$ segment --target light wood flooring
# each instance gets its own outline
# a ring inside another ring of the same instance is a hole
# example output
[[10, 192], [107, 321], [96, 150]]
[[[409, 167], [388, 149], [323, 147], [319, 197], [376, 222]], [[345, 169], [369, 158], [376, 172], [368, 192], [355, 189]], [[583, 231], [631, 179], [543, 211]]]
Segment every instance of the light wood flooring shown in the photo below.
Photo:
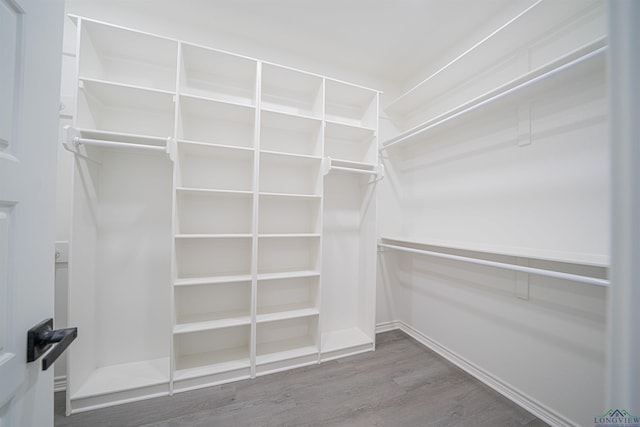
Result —
[[78, 414], [68, 417], [64, 416], [64, 392], [55, 393], [55, 427], [153, 426], [162, 427], [187, 426], [207, 427], [278, 426], [388, 426], [393, 427], [416, 426], [483, 426], [492, 427], [515, 426], [540, 427], [546, 424], [415, 341], [399, 330], [378, 334], [376, 351], [308, 367], [218, 386]]

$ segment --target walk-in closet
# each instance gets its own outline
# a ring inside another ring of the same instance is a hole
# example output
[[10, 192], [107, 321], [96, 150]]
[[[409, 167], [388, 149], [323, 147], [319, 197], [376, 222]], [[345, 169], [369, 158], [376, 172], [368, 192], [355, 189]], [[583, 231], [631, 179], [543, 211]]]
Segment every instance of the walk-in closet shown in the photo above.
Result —
[[[328, 370], [376, 353], [376, 335], [400, 333], [545, 425], [589, 425], [609, 409], [624, 409], [611, 400], [611, 307], [614, 172], [610, 125], [610, 4], [602, 0], [538, 0], [318, 2], [145, 1], [123, 2], [67, 0], [64, 30], [58, 169], [56, 324], [78, 327], [78, 337], [55, 367], [55, 390], [64, 391], [66, 417], [158, 398], [167, 406], [194, 391], [207, 392], [324, 365]], [[462, 393], [439, 406], [442, 418], [472, 407]], [[404, 368], [393, 381], [409, 390], [418, 379]]]

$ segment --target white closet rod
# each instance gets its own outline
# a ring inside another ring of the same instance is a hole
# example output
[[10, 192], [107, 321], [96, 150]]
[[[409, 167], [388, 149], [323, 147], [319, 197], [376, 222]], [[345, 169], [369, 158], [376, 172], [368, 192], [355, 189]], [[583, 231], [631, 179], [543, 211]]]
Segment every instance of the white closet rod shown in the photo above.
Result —
[[166, 148], [161, 146], [157, 146], [136, 144], [114, 141], [99, 140], [95, 139], [90, 139], [78, 137], [74, 137], [72, 141], [74, 145], [82, 144], [102, 147], [135, 149], [139, 150], [152, 151], [165, 152]]
[[406, 141], [415, 136], [419, 135], [456, 118], [480, 108], [486, 105], [508, 96], [513, 93], [521, 90], [538, 83], [588, 60], [605, 53], [607, 48], [606, 46], [597, 49], [565, 64], [559, 66], [538, 76], [496, 94], [479, 102], [470, 101], [470, 105], [454, 113], [455, 109], [443, 114], [440, 119], [436, 118], [434, 122], [428, 122], [422, 127], [388, 144], [382, 146], [379, 151], [381, 152], [389, 148]]
[[561, 272], [511, 264], [491, 261], [468, 257], [448, 254], [437, 252], [410, 248], [382, 243], [378, 243], [379, 247], [387, 248], [406, 252], [420, 254], [447, 259], [503, 269], [561, 279], [588, 284], [606, 287], [610, 286], [610, 280], [596, 278]]
[[362, 174], [376, 175], [379, 173], [375, 170], [369, 170], [345, 167], [331, 166], [329, 171], [340, 171], [344, 172]]

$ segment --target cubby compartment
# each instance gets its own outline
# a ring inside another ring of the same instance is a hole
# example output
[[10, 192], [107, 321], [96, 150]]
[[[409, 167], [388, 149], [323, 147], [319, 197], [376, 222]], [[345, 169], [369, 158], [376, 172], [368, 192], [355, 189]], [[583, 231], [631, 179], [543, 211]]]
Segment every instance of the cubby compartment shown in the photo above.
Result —
[[270, 153], [260, 153], [260, 187], [259, 189], [261, 193], [271, 193], [314, 196], [321, 194], [321, 176], [320, 171], [321, 159], [317, 157], [281, 155]]
[[177, 207], [176, 211], [177, 235], [200, 234], [252, 234], [253, 210], [253, 199], [251, 194], [245, 193], [237, 193], [202, 191], [177, 190], [176, 195]]
[[276, 275], [285, 273], [309, 271], [318, 271], [319, 265], [320, 247], [320, 235], [314, 237], [306, 236], [266, 237], [260, 237], [258, 243], [258, 275], [271, 273]]
[[261, 195], [259, 203], [259, 219], [258, 230], [259, 234], [320, 234], [320, 197], [293, 197], [273, 195]]
[[222, 147], [196, 143], [178, 142], [179, 165], [178, 188], [202, 189], [236, 191], [252, 191], [253, 183], [253, 150], [229, 147]]
[[322, 118], [322, 95], [323, 79], [318, 76], [283, 67], [264, 63], [262, 69], [262, 85], [261, 104], [264, 109], [285, 112], [297, 115]]
[[309, 276], [261, 280], [258, 282], [257, 301], [257, 323], [276, 320], [314, 315], [319, 313], [318, 303], [319, 279], [319, 275]]
[[378, 103], [377, 92], [372, 90], [336, 81], [327, 78], [325, 92], [325, 120], [371, 129], [377, 128], [377, 117]]
[[177, 63], [177, 41], [86, 20], [83, 19], [81, 27], [79, 61], [79, 78], [87, 78], [175, 92]]
[[176, 285], [207, 283], [213, 281], [228, 281], [234, 277], [249, 277], [251, 273], [251, 257], [252, 239], [248, 237], [236, 237], [216, 238], [175, 239], [177, 279]]
[[173, 95], [169, 93], [142, 89], [88, 80], [82, 80], [78, 92], [75, 127], [102, 131], [134, 134], [167, 138], [173, 135], [174, 113]]
[[318, 322], [318, 315], [270, 322], [258, 323], [256, 331], [256, 362], [258, 374], [281, 369], [277, 362], [299, 359], [297, 364], [307, 364], [317, 362], [318, 344], [317, 340]]
[[321, 156], [322, 152], [321, 127], [322, 122], [318, 119], [297, 116], [269, 111], [262, 111], [261, 116], [261, 121], [260, 144], [261, 150], [267, 151], [305, 155], [316, 156]]
[[185, 94], [194, 95], [230, 102], [249, 105], [255, 105], [256, 93], [255, 95], [257, 61], [202, 47], [182, 43], [181, 56], [180, 92]]
[[373, 165], [377, 164], [377, 147], [375, 133], [372, 129], [364, 128], [336, 123], [328, 122], [325, 128], [325, 156], [331, 157], [332, 159]]
[[179, 381], [195, 377], [250, 368], [250, 345], [251, 329], [250, 325], [243, 325], [211, 330], [180, 334], [174, 335], [175, 369], [174, 381]]
[[254, 134], [255, 108], [246, 106], [221, 102], [195, 97], [182, 95], [180, 99], [178, 139], [199, 142], [228, 146], [247, 147], [254, 147]]
[[183, 286], [174, 287], [175, 295], [175, 308], [176, 324], [174, 328], [174, 333], [178, 334], [210, 329], [250, 324], [251, 320], [250, 304], [251, 300], [251, 281]]

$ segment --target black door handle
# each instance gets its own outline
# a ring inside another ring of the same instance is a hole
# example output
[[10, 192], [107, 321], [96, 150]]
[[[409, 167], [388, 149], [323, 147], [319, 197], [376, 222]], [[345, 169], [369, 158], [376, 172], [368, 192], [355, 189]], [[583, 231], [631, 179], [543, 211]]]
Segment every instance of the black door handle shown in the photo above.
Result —
[[42, 361], [42, 370], [47, 370], [75, 339], [77, 336], [77, 328], [69, 328], [57, 330], [53, 330], [53, 319], [47, 319], [32, 328], [28, 331], [27, 342], [27, 362], [32, 362], [36, 360], [51, 348], [55, 342], [56, 344], [50, 352], [46, 354]]

